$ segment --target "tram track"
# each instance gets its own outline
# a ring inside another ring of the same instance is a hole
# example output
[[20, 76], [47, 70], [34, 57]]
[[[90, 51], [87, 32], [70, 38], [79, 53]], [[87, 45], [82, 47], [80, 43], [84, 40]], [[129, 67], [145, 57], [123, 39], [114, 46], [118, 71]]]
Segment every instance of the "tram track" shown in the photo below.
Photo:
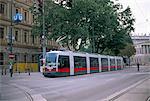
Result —
[[25, 90], [21, 88], [16, 86], [17, 85], [7, 84], [9, 83], [0, 82], [0, 83], [5, 85], [14, 87], [15, 88], [20, 90], [25, 96], [29, 101], [34, 101], [34, 100], [30, 93]]

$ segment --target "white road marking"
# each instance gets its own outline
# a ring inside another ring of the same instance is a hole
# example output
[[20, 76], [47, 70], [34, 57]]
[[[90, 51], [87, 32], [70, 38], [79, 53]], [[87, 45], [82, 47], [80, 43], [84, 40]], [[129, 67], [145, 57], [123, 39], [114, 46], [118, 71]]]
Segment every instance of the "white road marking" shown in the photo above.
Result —
[[124, 93], [125, 93], [131, 89], [137, 86], [142, 83], [146, 80], [150, 78], [146, 78], [142, 80], [124, 89], [109, 96], [108, 97], [101, 100], [96, 100], [99, 101], [114, 101], [111, 99], [117, 98], [115, 97], [119, 98], [117, 97], [123, 94]]
[[37, 94], [36, 95], [32, 95], [33, 100], [36, 101], [48, 101], [46, 99], [41, 96], [43, 95]]

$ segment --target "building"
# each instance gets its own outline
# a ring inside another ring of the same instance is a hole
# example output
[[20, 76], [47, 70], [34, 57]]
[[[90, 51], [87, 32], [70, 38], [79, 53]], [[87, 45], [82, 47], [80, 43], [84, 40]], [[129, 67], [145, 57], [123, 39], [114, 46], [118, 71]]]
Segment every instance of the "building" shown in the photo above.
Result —
[[135, 64], [140, 63], [142, 65], [150, 65], [150, 36], [134, 36], [130, 37], [132, 38], [136, 51], [136, 54], [135, 55], [131, 57], [131, 64]]
[[[13, 46], [12, 51], [15, 56], [14, 58], [14, 62], [17, 63], [37, 63], [38, 61], [39, 56], [41, 53], [41, 49], [40, 40], [38, 36], [36, 36], [32, 35], [31, 31], [33, 22], [33, 17], [34, 17], [30, 11], [29, 12], [29, 8], [33, 5], [33, 1], [31, 0], [0, 0], [0, 65], [3, 66], [8, 65], [9, 56], [8, 37], [9, 33], [10, 35], [11, 23], [11, 18], [17, 13], [21, 13], [23, 16], [23, 21], [17, 24], [16, 23], [12, 23], [12, 30], [13, 42]], [[47, 50], [49, 50], [55, 48], [55, 49], [59, 47], [57, 43], [53, 41], [46, 41], [47, 45]]]

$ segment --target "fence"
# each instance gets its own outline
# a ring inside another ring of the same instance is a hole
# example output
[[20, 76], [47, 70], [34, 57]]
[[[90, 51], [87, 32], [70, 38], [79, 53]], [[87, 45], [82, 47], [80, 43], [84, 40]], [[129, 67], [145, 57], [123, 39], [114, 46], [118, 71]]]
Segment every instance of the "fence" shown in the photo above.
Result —
[[38, 63], [14, 63], [13, 68], [13, 72], [21, 72], [19, 73], [24, 72], [28, 72], [29, 69], [31, 73], [32, 72], [38, 72]]
[[[16, 73], [25, 73], [30, 71], [31, 72], [38, 72], [39, 71], [38, 64], [39, 63], [14, 63], [13, 66], [13, 72]], [[0, 73], [3, 75], [5, 75], [10, 72], [9, 69], [9, 65], [7, 64], [5, 65], [0, 65]]]

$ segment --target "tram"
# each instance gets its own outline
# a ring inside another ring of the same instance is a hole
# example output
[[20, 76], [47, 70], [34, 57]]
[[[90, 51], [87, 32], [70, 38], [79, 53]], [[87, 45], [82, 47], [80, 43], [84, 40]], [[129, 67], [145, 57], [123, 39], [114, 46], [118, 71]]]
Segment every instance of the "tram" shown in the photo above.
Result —
[[105, 72], [108, 71], [119, 70], [123, 69], [123, 59], [122, 57], [112, 56], [96, 54], [86, 53], [77, 52], [69, 51], [51, 51], [46, 53], [45, 66], [40, 66], [42, 67], [42, 71], [44, 76], [48, 76], [52, 77], [59, 76], [66, 76], [77, 75], [91, 73]]

